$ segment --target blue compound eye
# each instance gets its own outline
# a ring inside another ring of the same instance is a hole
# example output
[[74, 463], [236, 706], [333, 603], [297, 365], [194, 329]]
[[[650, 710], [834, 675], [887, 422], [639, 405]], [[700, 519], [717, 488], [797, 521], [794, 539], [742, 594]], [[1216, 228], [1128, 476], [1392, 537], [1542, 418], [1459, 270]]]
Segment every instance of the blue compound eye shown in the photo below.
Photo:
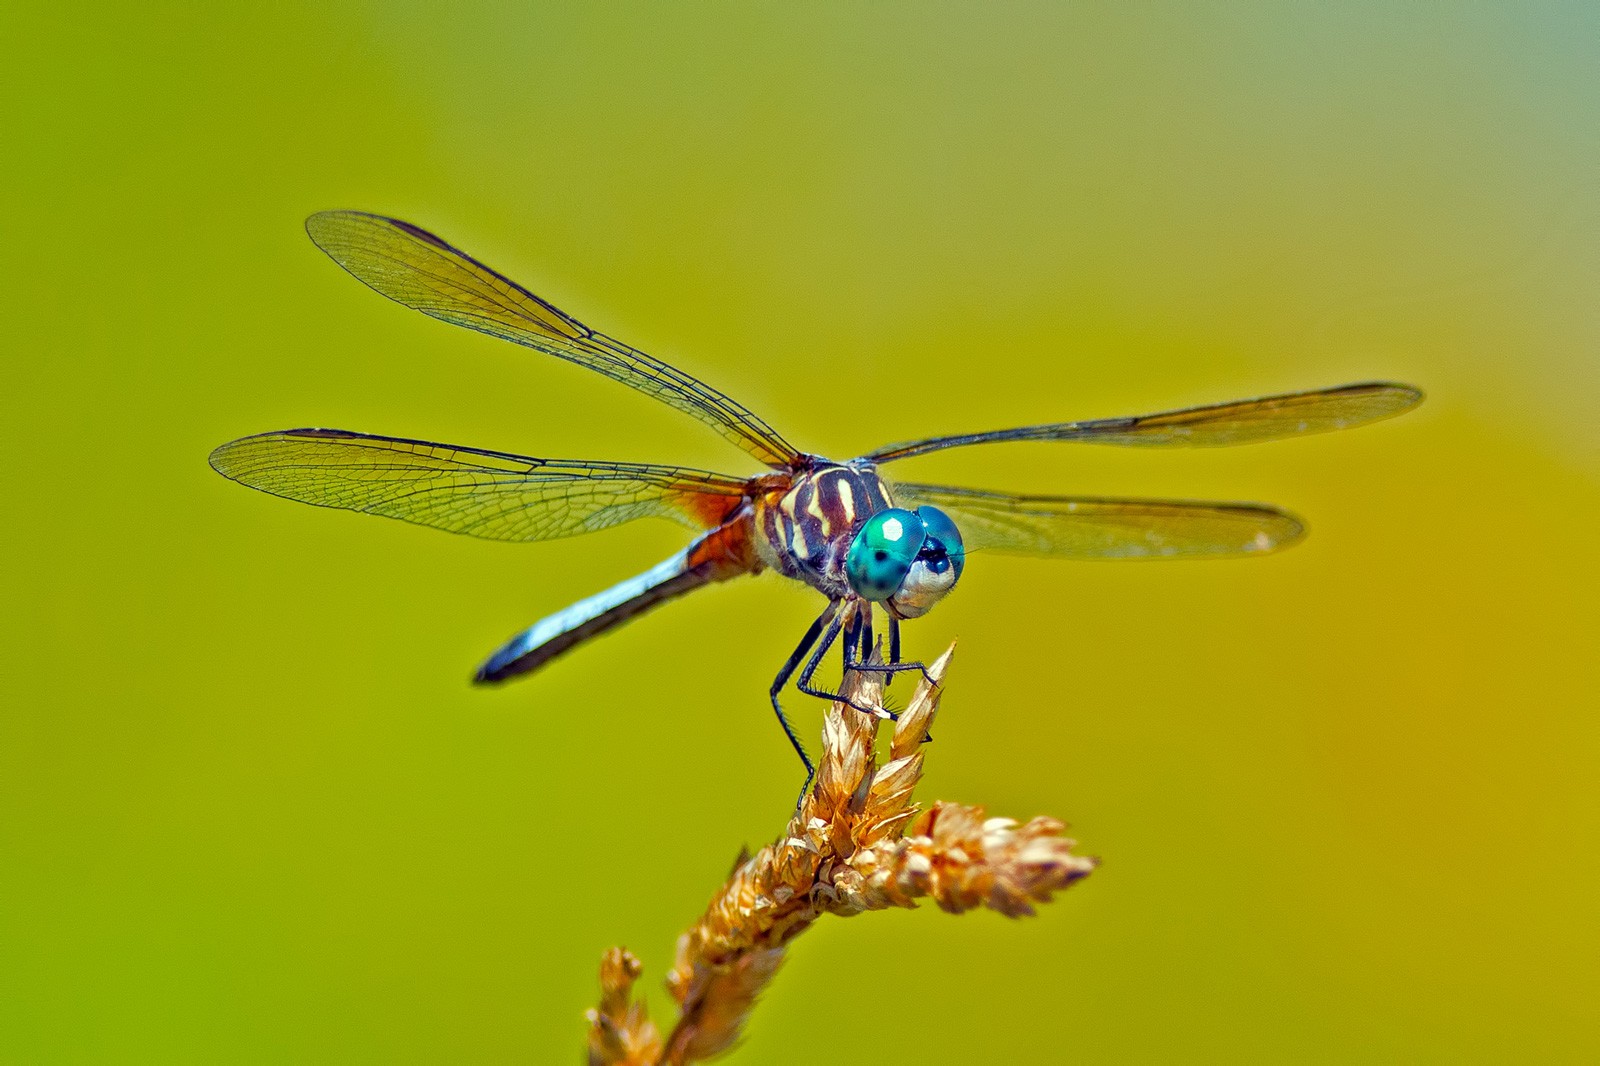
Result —
[[921, 518], [911, 511], [897, 508], [879, 512], [868, 519], [856, 535], [846, 555], [845, 566], [848, 581], [854, 591], [865, 599], [877, 602], [887, 600], [896, 593], [917, 559], [926, 537], [926, 531]]
[[928, 611], [954, 588], [964, 566], [964, 548], [959, 531], [949, 516], [935, 508], [924, 505], [914, 513], [927, 531], [917, 556], [898, 589], [885, 603], [885, 608], [896, 617], [904, 619], [919, 617]]
[[944, 512], [934, 507], [925, 505], [916, 509], [915, 513], [922, 521], [926, 530], [927, 540], [921, 554], [935, 573], [942, 573], [946, 564], [954, 570], [954, 580], [958, 580], [964, 566], [964, 547], [961, 535], [953, 520]]

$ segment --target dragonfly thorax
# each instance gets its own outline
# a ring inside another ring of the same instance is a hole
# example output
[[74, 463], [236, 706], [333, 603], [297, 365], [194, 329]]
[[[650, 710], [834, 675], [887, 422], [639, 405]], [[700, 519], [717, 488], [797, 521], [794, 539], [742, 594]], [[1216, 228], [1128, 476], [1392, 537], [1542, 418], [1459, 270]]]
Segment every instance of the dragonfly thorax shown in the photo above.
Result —
[[961, 572], [964, 559], [961, 537], [952, 519], [929, 505], [910, 510], [894, 507], [888, 488], [870, 463], [837, 464], [825, 461], [795, 478], [787, 488], [757, 502], [758, 550], [765, 565], [815, 587], [831, 598], [857, 598], [880, 603], [898, 618], [912, 618], [924, 614], [953, 587]]
[[757, 550], [765, 565], [789, 577], [804, 581], [831, 598], [843, 598], [855, 595], [846, 573], [846, 557], [854, 538], [866, 519], [891, 507], [888, 489], [870, 464], [841, 464], [823, 461], [795, 477], [787, 488], [756, 501]]

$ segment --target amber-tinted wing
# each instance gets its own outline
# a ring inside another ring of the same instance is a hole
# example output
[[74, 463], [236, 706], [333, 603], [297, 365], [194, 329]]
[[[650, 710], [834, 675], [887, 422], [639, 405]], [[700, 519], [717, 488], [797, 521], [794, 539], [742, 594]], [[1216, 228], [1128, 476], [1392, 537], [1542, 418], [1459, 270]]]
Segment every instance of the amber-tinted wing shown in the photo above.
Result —
[[896, 506], [913, 507], [930, 504], [951, 514], [961, 532], [966, 551], [992, 551], [1082, 559], [1207, 558], [1262, 554], [1294, 544], [1305, 535], [1301, 520], [1277, 508], [1254, 504], [1052, 496], [1017, 495], [935, 485], [897, 483], [892, 489]]
[[863, 457], [879, 464], [948, 448], [978, 444], [1021, 441], [1072, 441], [1112, 445], [1157, 447], [1190, 446], [1202, 447], [1237, 445], [1350, 428], [1400, 414], [1422, 402], [1422, 391], [1405, 384], [1371, 382], [1138, 416], [1049, 424], [978, 433], [945, 436], [886, 446]]
[[329, 211], [312, 215], [305, 224], [312, 241], [351, 274], [385, 296], [438, 319], [506, 339], [586, 367], [632, 387], [697, 418], [768, 466], [781, 469], [800, 456], [777, 432], [741, 404], [670, 365], [589, 328], [527, 290], [425, 230], [396, 219], [352, 211]]
[[536, 541], [582, 534], [646, 516], [672, 517], [698, 529], [714, 526], [738, 505], [745, 489], [741, 480], [680, 467], [545, 459], [330, 429], [297, 429], [242, 438], [218, 447], [210, 456], [210, 464], [224, 476], [267, 493], [316, 505], [381, 515], [457, 533], [504, 541]]

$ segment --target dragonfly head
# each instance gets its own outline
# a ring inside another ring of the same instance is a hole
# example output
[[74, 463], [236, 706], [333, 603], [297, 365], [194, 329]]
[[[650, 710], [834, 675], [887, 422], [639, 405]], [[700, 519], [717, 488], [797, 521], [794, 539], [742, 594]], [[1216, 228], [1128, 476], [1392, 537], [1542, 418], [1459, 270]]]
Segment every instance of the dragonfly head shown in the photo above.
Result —
[[853, 590], [865, 599], [882, 603], [896, 618], [914, 618], [926, 613], [954, 587], [963, 569], [964, 551], [959, 531], [947, 514], [928, 505], [912, 510], [893, 508], [878, 512], [867, 519], [854, 538], [846, 556], [846, 576]]

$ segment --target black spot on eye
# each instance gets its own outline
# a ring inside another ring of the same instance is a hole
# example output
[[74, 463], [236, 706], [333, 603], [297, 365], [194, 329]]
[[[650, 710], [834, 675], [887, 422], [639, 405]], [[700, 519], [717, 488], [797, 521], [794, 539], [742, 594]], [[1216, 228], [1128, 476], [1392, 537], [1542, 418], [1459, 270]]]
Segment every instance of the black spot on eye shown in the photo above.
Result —
[[875, 551], [874, 556], [875, 560], [879, 562], [885, 561], [888, 557], [887, 552], [881, 549]]

